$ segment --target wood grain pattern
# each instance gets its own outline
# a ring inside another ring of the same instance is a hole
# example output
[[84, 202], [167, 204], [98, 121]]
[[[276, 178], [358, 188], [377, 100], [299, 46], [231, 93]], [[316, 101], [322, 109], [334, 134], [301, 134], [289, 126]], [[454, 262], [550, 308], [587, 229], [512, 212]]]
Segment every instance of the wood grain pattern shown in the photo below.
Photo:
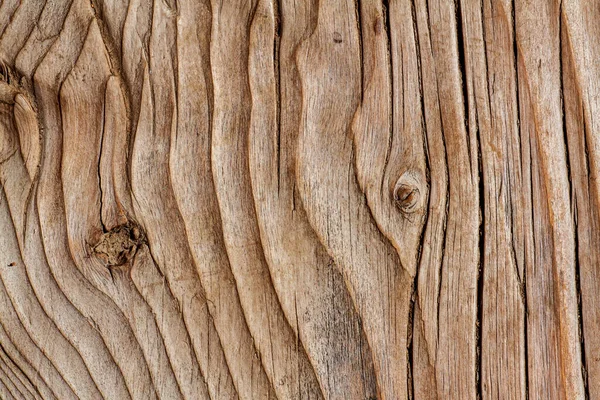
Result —
[[600, 2], [593, 0], [390, 0], [3, 0], [0, 7], [0, 399], [600, 399], [600, 186], [599, 83]]

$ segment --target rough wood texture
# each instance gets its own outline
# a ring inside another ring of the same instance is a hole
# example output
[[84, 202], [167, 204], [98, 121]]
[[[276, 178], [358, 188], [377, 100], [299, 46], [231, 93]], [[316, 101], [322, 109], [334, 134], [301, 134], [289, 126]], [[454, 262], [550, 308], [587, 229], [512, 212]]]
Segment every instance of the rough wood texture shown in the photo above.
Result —
[[489, 399], [600, 399], [600, 0], [48, 0], [2, 0], [0, 10], [0, 398], [5, 399]]

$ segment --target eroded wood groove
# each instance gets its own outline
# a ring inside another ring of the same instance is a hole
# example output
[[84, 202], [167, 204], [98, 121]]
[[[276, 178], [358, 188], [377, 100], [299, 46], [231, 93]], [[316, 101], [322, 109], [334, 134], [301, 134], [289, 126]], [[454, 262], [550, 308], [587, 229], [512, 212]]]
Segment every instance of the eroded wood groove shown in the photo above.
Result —
[[600, 179], [598, 24], [600, 2], [583, 0], [410, 0], [245, 0], [237, 3], [218, 0], [4, 0], [0, 10], [0, 399], [382, 399], [600, 399]]

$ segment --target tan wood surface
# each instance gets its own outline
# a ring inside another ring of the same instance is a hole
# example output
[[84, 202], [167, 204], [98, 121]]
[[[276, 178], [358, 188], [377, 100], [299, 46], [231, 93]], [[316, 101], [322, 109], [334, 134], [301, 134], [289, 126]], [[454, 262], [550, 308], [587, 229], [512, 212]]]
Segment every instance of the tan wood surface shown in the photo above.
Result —
[[389, 400], [406, 399], [600, 399], [600, 0], [0, 0], [0, 399], [174, 399]]

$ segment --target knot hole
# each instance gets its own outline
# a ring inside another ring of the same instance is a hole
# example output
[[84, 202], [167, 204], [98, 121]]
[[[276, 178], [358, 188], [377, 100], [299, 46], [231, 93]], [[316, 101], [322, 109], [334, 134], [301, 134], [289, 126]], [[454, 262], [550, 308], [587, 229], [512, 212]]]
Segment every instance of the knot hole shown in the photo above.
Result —
[[393, 189], [392, 196], [394, 204], [402, 213], [407, 214], [416, 212], [422, 209], [424, 195], [424, 191], [421, 187], [421, 181], [418, 177], [417, 173], [409, 171], [403, 173], [397, 181]]

